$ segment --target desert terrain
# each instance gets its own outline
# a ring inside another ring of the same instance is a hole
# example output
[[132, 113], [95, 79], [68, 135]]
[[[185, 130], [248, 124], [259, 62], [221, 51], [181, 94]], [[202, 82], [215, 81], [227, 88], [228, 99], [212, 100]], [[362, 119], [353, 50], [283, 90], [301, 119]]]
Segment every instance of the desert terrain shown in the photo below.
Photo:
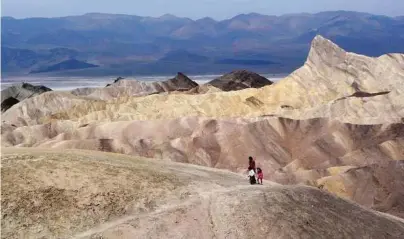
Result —
[[187, 164], [128, 156], [120, 154], [80, 150], [65, 150], [26, 148], [8, 148], [2, 150], [2, 238], [187, 238], [363, 238], [402, 238], [404, 231], [404, 220], [385, 214], [370, 210], [312, 187], [304, 186], [284, 186], [266, 181], [261, 185], [251, 186], [243, 175], [221, 170]]
[[[404, 232], [404, 60], [404, 54], [389, 54], [378, 57], [369, 57], [347, 52], [329, 40], [317, 35], [312, 42], [310, 52], [304, 65], [277, 83], [267, 82], [261, 78], [235, 72], [206, 84], [198, 85], [182, 73], [164, 82], [143, 82], [120, 79], [105, 87], [80, 89], [62, 92], [50, 91], [16, 100], [1, 116], [2, 176], [2, 238], [134, 238], [304, 238], [403, 238]], [[245, 174], [248, 156], [253, 156], [264, 172], [264, 185], [250, 186]]]

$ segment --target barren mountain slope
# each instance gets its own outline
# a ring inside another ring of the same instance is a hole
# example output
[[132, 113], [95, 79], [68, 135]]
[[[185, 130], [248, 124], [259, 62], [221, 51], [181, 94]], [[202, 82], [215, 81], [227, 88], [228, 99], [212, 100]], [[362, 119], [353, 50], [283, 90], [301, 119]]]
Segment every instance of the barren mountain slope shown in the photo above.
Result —
[[[318, 186], [356, 201], [366, 206], [397, 215], [403, 216], [404, 208], [399, 202], [404, 200], [402, 190], [403, 178], [394, 176], [404, 173], [400, 160], [404, 160], [404, 132], [403, 55], [396, 54], [373, 58], [347, 53], [331, 42], [319, 36], [313, 40], [311, 52], [305, 65], [278, 83], [258, 89], [249, 89], [230, 92], [204, 91], [202, 86], [182, 93], [178, 91], [151, 95], [145, 97], [128, 95], [109, 100], [96, 100], [63, 92], [48, 92], [36, 97], [24, 100], [2, 114], [1, 134], [2, 146], [50, 147], [62, 150], [78, 148], [122, 153], [226, 169], [237, 172], [245, 170], [247, 156], [253, 156], [264, 170], [265, 178], [285, 184], [303, 183]], [[352, 177], [352, 172], [360, 172], [360, 177]], [[373, 168], [363, 173], [362, 167]], [[364, 184], [367, 190], [360, 190]], [[369, 178], [376, 179], [369, 183]]]
[[318, 180], [319, 185], [326, 190], [336, 193], [339, 196], [353, 200], [364, 206], [383, 212], [387, 212], [394, 215], [404, 218], [404, 160], [398, 161], [380, 162], [376, 164], [371, 164], [362, 167], [345, 169], [337, 168], [331, 169], [329, 170], [335, 174]]
[[263, 186], [249, 186], [245, 177], [218, 170], [183, 164], [135, 158], [123, 155], [90, 151], [67, 150], [63, 152], [43, 149], [7, 148], [2, 150], [2, 238], [93, 238], [214, 238], [380, 238], [401, 238], [404, 233], [404, 222], [397, 218], [372, 211], [330, 195], [317, 189], [301, 186], [281, 186], [266, 182]]
[[[22, 127], [2, 126], [2, 144], [10, 146], [66, 148], [76, 148], [109, 151], [155, 158], [161, 158], [213, 167], [224, 168], [239, 172], [245, 170], [245, 159], [252, 154], [260, 163], [262, 168], [270, 175], [281, 168], [285, 168], [290, 173], [300, 169], [307, 170], [349, 165], [360, 166], [391, 160], [397, 160], [404, 159], [404, 151], [399, 149], [403, 146], [404, 130], [404, 124], [364, 125], [353, 125], [331, 120], [324, 118], [305, 120], [297, 120], [275, 117], [266, 117], [254, 119], [241, 119], [217, 120], [208, 118], [192, 117], [186, 117], [179, 119], [171, 120], [139, 121], [96, 123], [78, 126], [74, 121], [56, 121], [48, 124]], [[380, 146], [388, 141], [390, 145]], [[364, 152], [363, 157], [357, 152]]]
[[[304, 118], [338, 116], [341, 121], [353, 123], [369, 123], [400, 122], [404, 115], [403, 103], [404, 79], [404, 54], [390, 54], [375, 58], [368, 57], [346, 52], [330, 41], [319, 36], [313, 40], [311, 49], [305, 65], [284, 79], [274, 84], [257, 89], [248, 89], [234, 92], [214, 92], [200, 95], [178, 94], [160, 94], [143, 97], [135, 97], [127, 93], [118, 94], [119, 98], [106, 101], [88, 101], [68, 107], [63, 106], [59, 109], [42, 104], [43, 101], [51, 102], [58, 99], [58, 93], [47, 93], [20, 103], [2, 115], [3, 120], [17, 125], [42, 123], [54, 119], [73, 119], [83, 124], [95, 121], [107, 121], [169, 119], [187, 116], [224, 117], [250, 117], [273, 114], [297, 119]], [[73, 101], [77, 99], [73, 96], [65, 100]], [[35, 115], [40, 115], [42, 119], [35, 119]]]
[[8, 88], [1, 91], [1, 112], [5, 112], [7, 110], [15, 104], [27, 98], [33, 97], [41, 94], [45, 92], [51, 91], [51, 89], [44, 86], [36, 86], [26, 83], [19, 83], [21, 84], [16, 84]]
[[139, 96], [160, 93], [164, 92], [179, 91], [185, 91], [190, 90], [198, 86], [198, 84], [180, 72], [173, 78], [165, 81], [157, 82], [132, 80], [118, 79], [113, 83], [103, 88], [85, 88], [84, 90], [79, 88], [70, 92], [73, 94], [79, 96], [86, 96], [91, 99], [105, 100], [109, 100], [120, 97], [125, 96]]
[[235, 70], [211, 81], [206, 84], [219, 88], [224, 91], [232, 91], [244, 89], [249, 88], [260, 88], [269, 85], [274, 84], [270, 80], [256, 73], [245, 70]]
[[[258, 166], [264, 170], [265, 178], [285, 184], [304, 183], [317, 186], [322, 184], [321, 178], [335, 176], [335, 171], [342, 172], [371, 165], [384, 165], [391, 161], [404, 160], [404, 124], [366, 125], [352, 125], [326, 119], [294, 120], [284, 118], [272, 117], [253, 119], [216, 120], [207, 118], [186, 117], [175, 120], [139, 121], [104, 123], [95, 123], [78, 127], [73, 121], [57, 121], [47, 124], [15, 128], [11, 126], [2, 128], [2, 145], [10, 145], [63, 149], [86, 149], [115, 152], [226, 169], [237, 172], [244, 172], [246, 168], [246, 159], [251, 155], [256, 158]], [[355, 200], [365, 197], [369, 200], [375, 200], [375, 204], [389, 200], [390, 194], [404, 190], [399, 186], [404, 182], [404, 177], [395, 177], [390, 181], [399, 187], [385, 187], [377, 183], [366, 191], [358, 191], [356, 196], [348, 192], [340, 193], [339, 187], [326, 187], [326, 189]], [[346, 183], [359, 188], [370, 177], [379, 177], [371, 171], [366, 178], [349, 179]], [[394, 173], [404, 175], [404, 168], [399, 167], [393, 168], [389, 167], [377, 174], [388, 176]], [[385, 210], [401, 216], [404, 211], [404, 205], [391, 205]], [[397, 194], [392, 201], [404, 200], [404, 194]], [[385, 193], [376, 197], [377, 191], [383, 189]], [[374, 204], [365, 203], [366, 206], [373, 207]]]

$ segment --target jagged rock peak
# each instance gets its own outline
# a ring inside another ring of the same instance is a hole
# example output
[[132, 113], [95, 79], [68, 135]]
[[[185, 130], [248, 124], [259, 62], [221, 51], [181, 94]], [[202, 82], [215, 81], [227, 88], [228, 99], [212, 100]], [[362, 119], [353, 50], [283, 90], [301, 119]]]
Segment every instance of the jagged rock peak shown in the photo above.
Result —
[[173, 78], [166, 81], [167, 84], [177, 86], [175, 87], [182, 88], [186, 88], [188, 89], [193, 88], [198, 86], [198, 84], [192, 80], [182, 72], [178, 72], [176, 76]]
[[267, 85], [271, 85], [273, 82], [262, 76], [256, 73], [246, 70], [235, 70], [209, 82], [209, 84], [224, 91], [228, 91], [239, 90], [247, 88], [260, 88]]
[[342, 61], [344, 61], [346, 55], [346, 51], [330, 40], [325, 38], [321, 35], [317, 35], [312, 41], [310, 51], [307, 59], [307, 63], [320, 64], [324, 63], [326, 64], [330, 64], [334, 65], [341, 62]]
[[10, 87], [13, 87], [20, 88], [32, 91], [36, 93], [41, 93], [49, 91], [51, 91], [53, 90], [45, 86], [41, 85], [34, 85], [24, 82], [21, 83], [16, 84]]
[[123, 77], [119, 77], [115, 79], [114, 82], [115, 83], [116, 83], [124, 79]]

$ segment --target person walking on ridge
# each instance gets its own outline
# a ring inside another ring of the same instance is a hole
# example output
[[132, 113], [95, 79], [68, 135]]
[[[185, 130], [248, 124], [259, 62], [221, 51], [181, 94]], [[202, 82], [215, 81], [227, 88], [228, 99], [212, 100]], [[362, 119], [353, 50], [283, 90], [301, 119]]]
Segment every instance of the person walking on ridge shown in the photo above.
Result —
[[249, 156], [249, 168], [251, 168], [255, 171], [253, 172], [256, 173], [256, 169], [255, 160], [251, 157], [253, 156]]
[[248, 170], [248, 174], [249, 180], [251, 185], [253, 185], [257, 183], [256, 180], [254, 169], [251, 167], [249, 167]]
[[255, 161], [252, 157], [253, 156], [249, 156], [249, 163], [248, 172], [250, 180], [250, 184], [256, 184], [257, 177], [257, 173]]

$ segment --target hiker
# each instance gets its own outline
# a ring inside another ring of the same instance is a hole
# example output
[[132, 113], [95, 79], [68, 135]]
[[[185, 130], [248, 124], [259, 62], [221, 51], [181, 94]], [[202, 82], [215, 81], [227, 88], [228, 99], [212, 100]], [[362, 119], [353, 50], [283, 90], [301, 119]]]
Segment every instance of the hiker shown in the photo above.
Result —
[[258, 167], [257, 170], [257, 178], [258, 184], [262, 184], [260, 185], [264, 184], [262, 182], [263, 178], [263, 174], [262, 169]]
[[251, 185], [256, 184], [255, 172], [253, 168], [251, 167], [249, 167], [248, 170], [248, 174], [250, 182]]
[[254, 171], [255, 174], [256, 172], [256, 168], [254, 159], [250, 156], [249, 157], [249, 167], [251, 167]]

